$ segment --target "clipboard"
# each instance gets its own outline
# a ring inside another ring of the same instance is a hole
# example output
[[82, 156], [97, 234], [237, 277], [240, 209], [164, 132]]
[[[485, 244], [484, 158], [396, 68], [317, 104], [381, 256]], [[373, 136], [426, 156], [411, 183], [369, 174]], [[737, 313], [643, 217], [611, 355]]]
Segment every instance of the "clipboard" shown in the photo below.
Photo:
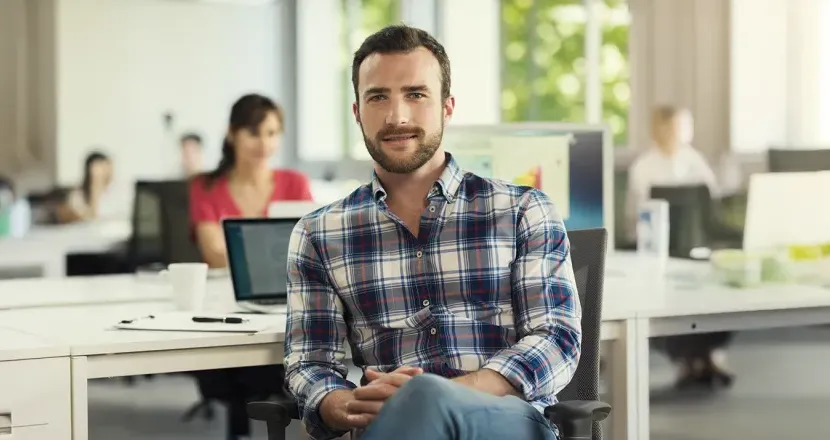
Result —
[[[114, 327], [118, 329], [127, 330], [198, 332], [256, 333], [268, 329], [276, 324], [275, 316], [271, 315], [225, 314], [208, 313], [204, 312], [179, 311], [175, 312], [166, 312], [119, 321]], [[193, 322], [194, 317], [226, 318], [230, 317], [243, 319], [243, 323], [205, 322]]]

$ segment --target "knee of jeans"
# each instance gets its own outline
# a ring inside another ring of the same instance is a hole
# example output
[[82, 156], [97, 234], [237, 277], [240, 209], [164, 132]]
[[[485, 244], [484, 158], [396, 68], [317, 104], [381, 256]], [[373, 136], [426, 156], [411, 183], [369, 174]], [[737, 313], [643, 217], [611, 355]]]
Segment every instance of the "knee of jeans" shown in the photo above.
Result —
[[453, 396], [451, 383], [448, 379], [432, 374], [423, 374], [413, 378], [407, 382], [400, 392], [406, 395], [406, 399], [410, 401], [418, 401], [433, 404], [440, 402], [445, 402]]

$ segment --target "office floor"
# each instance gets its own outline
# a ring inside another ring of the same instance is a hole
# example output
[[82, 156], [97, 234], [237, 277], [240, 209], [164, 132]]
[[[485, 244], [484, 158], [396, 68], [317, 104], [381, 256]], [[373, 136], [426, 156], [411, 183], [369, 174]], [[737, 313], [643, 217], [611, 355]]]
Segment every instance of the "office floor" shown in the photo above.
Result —
[[[830, 328], [817, 328], [745, 333], [738, 335], [730, 351], [730, 364], [739, 376], [733, 389], [715, 396], [679, 396], [664, 391], [672, 380], [672, 371], [663, 358], [656, 354], [652, 359], [652, 440], [768, 440], [793, 439], [806, 440], [826, 438], [826, 418], [830, 410], [830, 382], [824, 380], [830, 357]], [[139, 379], [134, 387], [128, 387], [120, 380], [94, 381], [90, 387], [90, 440], [223, 440], [223, 411], [217, 407], [216, 419], [211, 422], [196, 420], [186, 423], [179, 422], [181, 415], [196, 398], [196, 391], [190, 379], [185, 376], [156, 376], [153, 380]], [[256, 424], [253, 439], [265, 439], [264, 428]], [[294, 437], [288, 438], [297, 439], [298, 428], [293, 425]]]

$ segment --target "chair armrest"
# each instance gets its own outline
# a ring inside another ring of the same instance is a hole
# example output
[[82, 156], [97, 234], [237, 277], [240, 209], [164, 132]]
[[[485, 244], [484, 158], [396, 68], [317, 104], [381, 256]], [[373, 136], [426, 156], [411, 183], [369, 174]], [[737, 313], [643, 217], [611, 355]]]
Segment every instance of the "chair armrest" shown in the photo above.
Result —
[[250, 418], [255, 420], [267, 422], [269, 425], [274, 424], [285, 427], [294, 419], [300, 419], [298, 404], [292, 397], [282, 396], [272, 401], [258, 402], [250, 402], [247, 406], [247, 412]]
[[544, 412], [547, 419], [559, 428], [561, 440], [591, 440], [592, 436], [592, 432], [593, 422], [604, 420], [609, 414], [611, 410], [611, 406], [605, 402], [585, 400], [571, 400], [569, 401], [562, 401], [546, 408]]

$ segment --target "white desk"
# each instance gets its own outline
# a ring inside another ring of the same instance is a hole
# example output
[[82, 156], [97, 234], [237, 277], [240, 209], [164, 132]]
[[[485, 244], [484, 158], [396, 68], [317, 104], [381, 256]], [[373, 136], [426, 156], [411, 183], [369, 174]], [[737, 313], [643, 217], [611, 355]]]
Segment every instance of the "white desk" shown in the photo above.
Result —
[[33, 227], [26, 236], [21, 238], [0, 237], [0, 268], [39, 268], [44, 277], [61, 277], [65, 275], [65, 258], [67, 254], [78, 252], [105, 252], [129, 239], [131, 232], [131, 223], [126, 220], [109, 220], [67, 225]]
[[666, 278], [647, 276], [630, 276], [642, 269], [631, 255], [621, 255], [615, 264], [622, 262], [629, 270], [606, 277], [605, 292], [607, 296], [625, 299], [638, 307], [636, 318], [627, 322], [634, 342], [636, 380], [628, 391], [634, 396], [628, 401], [634, 404], [635, 425], [628, 427], [634, 430], [629, 439], [648, 440], [650, 436], [649, 381], [649, 338], [653, 337], [721, 331], [734, 331], [820, 324], [830, 324], [830, 289], [812, 286], [794, 285], [768, 285], [756, 288], [736, 289], [716, 284], [707, 279], [708, 264], [676, 259], [668, 265]]
[[69, 350], [67, 346], [55, 344], [44, 338], [11, 329], [0, 328], [0, 439], [8, 435], [15, 440], [68, 439], [71, 432], [71, 402]]
[[[120, 320], [170, 310], [171, 304], [164, 299], [170, 293], [161, 283], [130, 276], [113, 276], [58, 280], [28, 280], [0, 282], [0, 309], [4, 303], [7, 310], [0, 312], [0, 326], [27, 333], [66, 348], [67, 375], [71, 374], [71, 397], [72, 440], [88, 439], [87, 380], [96, 378], [276, 364], [282, 363], [285, 320], [283, 316], [275, 315], [274, 327], [258, 334], [163, 332], [116, 330], [110, 327]], [[612, 387], [615, 407], [614, 432], [628, 432], [634, 426], [630, 418], [636, 415], [625, 410], [636, 407], [628, 390], [635, 382], [637, 371], [632, 368], [635, 354], [628, 322], [635, 314], [629, 303], [609, 300], [602, 332], [603, 341], [613, 342], [612, 357]], [[233, 301], [228, 279], [209, 281], [210, 309], [228, 310]], [[3, 293], [12, 290], [9, 286], [17, 287], [4, 300]], [[47, 440], [63, 440], [69, 437], [53, 436]], [[42, 440], [48, 437], [33, 437], [32, 440]]]

